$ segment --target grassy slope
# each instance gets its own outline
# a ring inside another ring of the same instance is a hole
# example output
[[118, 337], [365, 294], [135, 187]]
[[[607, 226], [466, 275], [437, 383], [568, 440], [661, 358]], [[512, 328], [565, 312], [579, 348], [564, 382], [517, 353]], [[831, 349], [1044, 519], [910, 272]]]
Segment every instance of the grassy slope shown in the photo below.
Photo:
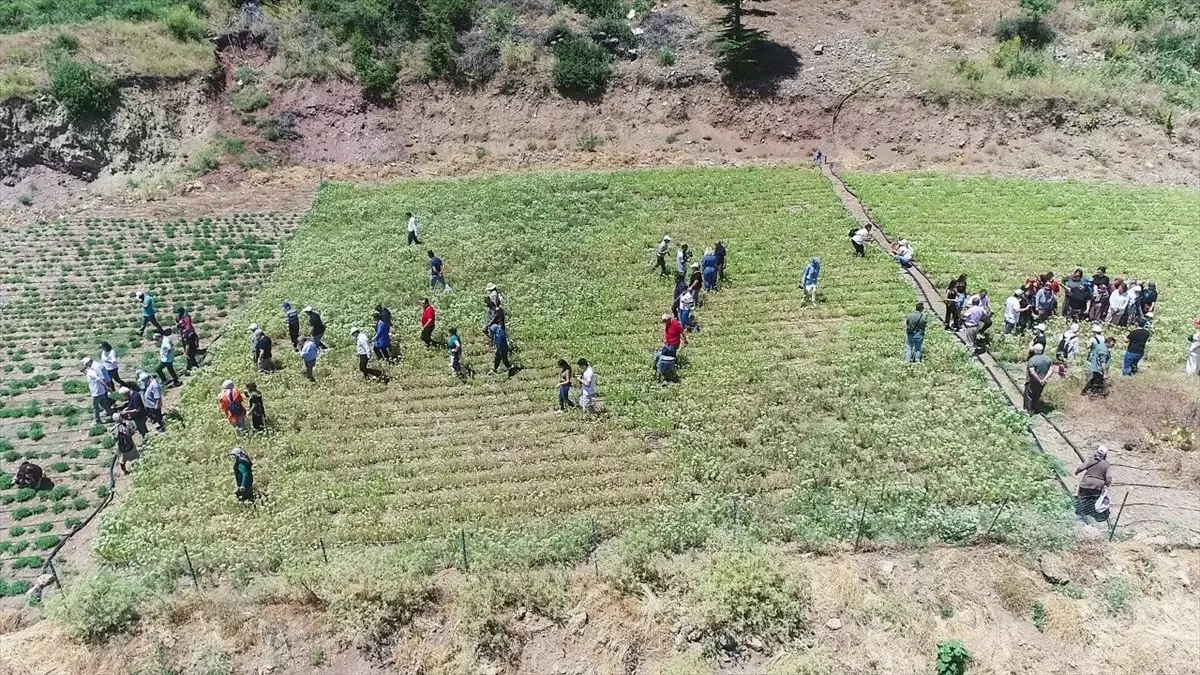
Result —
[[1156, 281], [1161, 296], [1155, 316], [1157, 335], [1149, 345], [1149, 356], [1158, 362], [1182, 363], [1193, 320], [1200, 315], [1200, 264], [1196, 260], [1196, 226], [1200, 211], [1200, 193], [1186, 190], [1123, 187], [1107, 185], [985, 178], [961, 179], [930, 175], [897, 173], [851, 175], [848, 182], [891, 236], [912, 238], [923, 265], [940, 285], [960, 273], [967, 273], [972, 289], [987, 288], [997, 300], [1008, 296], [1026, 276], [1051, 270], [1061, 277], [1079, 265], [1090, 275], [1099, 265], [1106, 265], [1110, 276]]
[[[194, 557], [262, 561], [264, 552], [312, 551], [319, 537], [331, 544], [430, 537], [437, 550], [459, 526], [471, 531], [473, 556], [542, 561], [582, 556], [592, 516], [604, 535], [637, 520], [654, 523], [656, 536], [676, 547], [704, 539], [710, 527], [729, 524], [735, 499], [740, 523], [762, 534], [813, 543], [852, 537], [863, 499], [868, 504], [867, 535], [885, 538], [961, 537], [988, 523], [999, 501], [1015, 499], [995, 531], [1028, 533], [1030, 514], [1059, 508], [1043, 463], [1021, 432], [1021, 419], [987, 390], [982, 376], [939, 332], [930, 331], [926, 366], [909, 370], [900, 363], [903, 318], [913, 297], [889, 260], [851, 258], [845, 236], [851, 222], [817, 173], [789, 168], [512, 176], [465, 181], [408, 182], [382, 188], [326, 187], [275, 278], [237, 321], [262, 323], [278, 342], [285, 338], [278, 302], [314, 303], [325, 314], [333, 347], [317, 368], [318, 387], [303, 382], [295, 355], [281, 350], [286, 370], [263, 379], [251, 374], [246, 341], [239, 336], [215, 347], [215, 363], [188, 385], [182, 408], [188, 427], [156, 441], [136, 475], [136, 489], [103, 530], [100, 553], [112, 560], [176, 560], [185, 541]], [[444, 354], [417, 346], [416, 304], [426, 293], [426, 247], [405, 247], [403, 211], [423, 213], [428, 241], [445, 258], [454, 293], [436, 298], [442, 331], [455, 322], [466, 334], [468, 358], [480, 370], [487, 356], [479, 329], [484, 284], [501, 283], [511, 308], [511, 331], [527, 369], [509, 383], [489, 375], [461, 385], [448, 376]], [[706, 301], [681, 385], [662, 390], [649, 374], [650, 352], [659, 342], [658, 316], [670, 301], [670, 284], [649, 273], [651, 248], [664, 231], [698, 247], [721, 236], [730, 244], [732, 285]], [[259, 379], [278, 433], [245, 439], [264, 498], [254, 511], [233, 501], [228, 451], [237, 441], [215, 407], [217, 387], [224, 378]], [[355, 371], [348, 329], [365, 322], [379, 300], [394, 308], [394, 338], [408, 348], [390, 386], [363, 383]], [[599, 421], [552, 414], [554, 362], [560, 355], [594, 362], [611, 415]], [[803, 263], [814, 253], [823, 257], [824, 303], [804, 308], [795, 287]]]

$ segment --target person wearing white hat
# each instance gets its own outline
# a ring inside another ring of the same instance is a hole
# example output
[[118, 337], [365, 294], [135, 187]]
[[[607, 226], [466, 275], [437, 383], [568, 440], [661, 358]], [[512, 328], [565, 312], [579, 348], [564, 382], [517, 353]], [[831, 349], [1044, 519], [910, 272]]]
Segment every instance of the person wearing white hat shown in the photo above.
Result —
[[326, 328], [324, 321], [317, 311], [311, 306], [306, 306], [303, 311], [307, 315], [310, 328], [310, 332], [309, 337], [319, 350], [328, 348], [322, 341]]
[[1023, 406], [1025, 411], [1031, 414], [1037, 413], [1041, 401], [1041, 397], [1046, 383], [1049, 378], [1052, 365], [1051, 360], [1043, 353], [1044, 345], [1036, 343], [1031, 348], [1032, 354], [1027, 363], [1027, 377], [1023, 392]]
[[244, 502], [254, 501], [252, 460], [242, 447], [234, 447], [230, 454], [234, 461], [235, 494], [239, 501]]
[[273, 355], [272, 351], [273, 345], [272, 339], [260, 328], [255, 328], [254, 341], [253, 345], [254, 351], [253, 357], [259, 371], [264, 373], [273, 371], [275, 367], [272, 359]]
[[142, 320], [138, 335], [144, 334], [145, 328], [149, 325], [153, 325], [158, 332], [162, 333], [163, 329], [156, 318], [156, 312], [153, 298], [146, 292], [140, 291], [136, 293], [136, 297], [141, 305], [142, 311]]
[[225, 380], [218, 401], [219, 406], [233, 428], [239, 432], [245, 430], [246, 416], [247, 410], [241, 393], [236, 386], [233, 380]]
[[81, 362], [81, 371], [86, 377], [90, 395], [95, 424], [101, 424], [101, 412], [103, 411], [105, 419], [111, 417], [112, 411], [109, 393], [109, 386], [105, 379], [104, 375], [99, 372], [91, 358], [84, 358]]
[[1113, 479], [1111, 466], [1107, 458], [1108, 448], [1100, 444], [1091, 459], [1081, 464], [1074, 473], [1083, 475], [1080, 479], [1076, 499], [1076, 516], [1082, 519], [1090, 517], [1099, 520], [1108, 520], [1108, 508], [1105, 498], [1105, 493]]
[[1106, 394], [1107, 388], [1107, 374], [1111, 361], [1111, 350], [1116, 341], [1111, 337], [1107, 337], [1093, 348], [1088, 361], [1088, 379], [1081, 393], [1083, 395], [1097, 394], [1102, 396]]
[[499, 309], [504, 306], [505, 299], [496, 284], [490, 282], [487, 287], [487, 296], [492, 302], [495, 308]]
[[159, 432], [166, 432], [163, 416], [163, 398], [161, 388], [158, 381], [148, 373], [139, 370], [138, 380], [142, 390], [142, 398], [149, 420], [155, 423]]
[[118, 391], [122, 396], [126, 397], [126, 402], [121, 411], [124, 417], [132, 422], [141, 437], [145, 439], [148, 433], [146, 422], [147, 414], [142, 392], [137, 389], [132, 389], [126, 386], [121, 386]]
[[376, 369], [369, 368], [368, 364], [372, 351], [371, 341], [367, 334], [359, 328], [357, 327], [351, 329], [351, 336], [355, 339], [359, 370], [365, 379], [374, 378], [382, 380], [384, 376], [382, 372]]
[[252, 362], [257, 363], [258, 359], [257, 354], [257, 344], [258, 340], [257, 335], [260, 326], [256, 323], [251, 323], [248, 327], [250, 350], [252, 357]]
[[894, 258], [902, 268], [906, 268], [910, 267], [915, 256], [915, 250], [907, 239], [901, 239], [892, 251]]
[[665, 234], [657, 246], [655, 251], [656, 255], [656, 261], [654, 267], [658, 268], [661, 276], [669, 276], [665, 261], [666, 256], [668, 255], [671, 241], [669, 234]]

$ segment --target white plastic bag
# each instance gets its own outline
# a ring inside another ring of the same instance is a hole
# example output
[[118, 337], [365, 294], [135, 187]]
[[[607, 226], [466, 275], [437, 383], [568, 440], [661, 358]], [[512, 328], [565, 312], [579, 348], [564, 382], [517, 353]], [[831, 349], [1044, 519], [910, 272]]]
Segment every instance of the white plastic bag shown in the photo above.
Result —
[[1106, 488], [1096, 500], [1094, 509], [1096, 513], [1103, 513], [1108, 512], [1111, 502], [1109, 492]]

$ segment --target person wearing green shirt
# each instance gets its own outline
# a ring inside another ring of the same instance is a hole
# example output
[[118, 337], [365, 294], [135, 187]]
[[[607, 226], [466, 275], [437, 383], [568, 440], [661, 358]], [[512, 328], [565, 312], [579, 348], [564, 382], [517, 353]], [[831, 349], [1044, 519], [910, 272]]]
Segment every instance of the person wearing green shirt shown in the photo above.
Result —
[[927, 325], [927, 318], [924, 312], [924, 302], [917, 302], [915, 311], [907, 315], [905, 322], [906, 338], [905, 362], [920, 362], [922, 358], [922, 350], [925, 330]]
[[449, 332], [448, 346], [450, 367], [453, 373], [460, 378], [465, 378], [462, 362], [462, 343], [456, 327], [450, 327]]
[[240, 502], [254, 501], [252, 460], [243, 448], [237, 447], [230, 452], [234, 460], [234, 470], [236, 490], [236, 495]]
[[1093, 394], [1106, 395], [1106, 381], [1107, 373], [1111, 360], [1111, 350], [1115, 343], [1114, 337], [1107, 337], [1103, 343], [1097, 343], [1093, 349], [1088, 360], [1089, 378], [1082, 391], [1083, 395]]
[[1051, 359], [1044, 354], [1044, 346], [1039, 343], [1034, 343], [1031, 348], [1033, 355], [1027, 363], [1027, 379], [1024, 386], [1023, 401], [1025, 411], [1031, 414], [1037, 413], [1046, 381], [1048, 380], [1052, 363]]

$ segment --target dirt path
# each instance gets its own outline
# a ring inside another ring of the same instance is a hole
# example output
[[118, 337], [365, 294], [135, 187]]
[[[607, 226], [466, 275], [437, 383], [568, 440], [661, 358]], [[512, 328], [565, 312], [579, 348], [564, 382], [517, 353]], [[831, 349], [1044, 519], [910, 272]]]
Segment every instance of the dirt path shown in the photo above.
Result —
[[[1122, 464], [1120, 458], [1110, 454], [1110, 459], [1118, 468], [1113, 492], [1114, 510], [1124, 501], [1124, 510], [1118, 523], [1110, 519], [1110, 524], [1135, 537], [1160, 536], [1165, 541], [1190, 541], [1200, 534], [1200, 491], [1171, 486], [1172, 479], [1151, 468]], [[1091, 452], [1080, 443], [1069, 437], [1065, 431], [1044, 414], [1030, 416], [1028, 430], [1038, 448], [1060, 460], [1070, 472]], [[820, 164], [820, 169], [847, 210], [860, 223], [869, 226], [874, 242], [883, 249], [890, 250], [891, 242], [886, 234], [870, 216], [866, 208], [835, 172], [833, 164], [826, 161]], [[1016, 409], [1023, 410], [1022, 385], [986, 351], [974, 358], [989, 375], [993, 386], [1002, 392]], [[941, 294], [928, 277], [916, 264], [906, 270], [906, 275], [921, 300], [931, 309], [942, 306]], [[1074, 482], [1069, 475], [1067, 480], [1058, 479], [1067, 494], [1075, 494], [1067, 481]], [[966, 348], [966, 340], [962, 334], [956, 333], [957, 338]]]

